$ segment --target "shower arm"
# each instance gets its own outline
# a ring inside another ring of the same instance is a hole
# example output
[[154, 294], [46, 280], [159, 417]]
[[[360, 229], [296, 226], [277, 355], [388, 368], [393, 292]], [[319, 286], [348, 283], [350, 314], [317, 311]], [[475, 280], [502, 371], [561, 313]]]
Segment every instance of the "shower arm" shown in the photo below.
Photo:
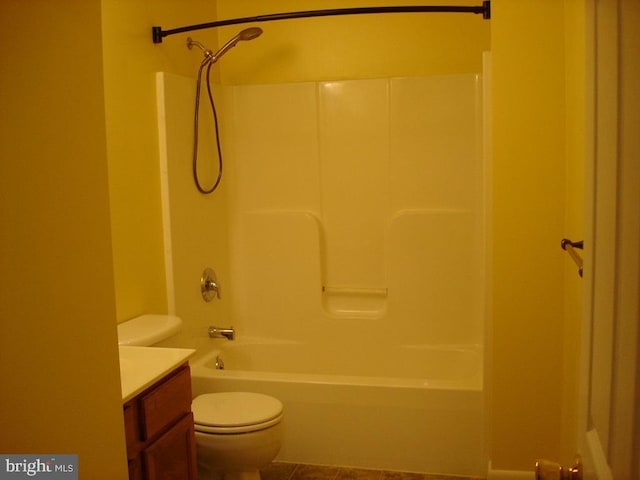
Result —
[[164, 30], [159, 26], [152, 26], [152, 37], [153, 43], [162, 43], [164, 37], [175, 34], [210, 28], [240, 24], [300, 18], [362, 14], [385, 13], [463, 13], [482, 14], [484, 19], [491, 19], [490, 0], [484, 0], [481, 6], [409, 6], [367, 7], [319, 10], [304, 11], [270, 14], [224, 20]]

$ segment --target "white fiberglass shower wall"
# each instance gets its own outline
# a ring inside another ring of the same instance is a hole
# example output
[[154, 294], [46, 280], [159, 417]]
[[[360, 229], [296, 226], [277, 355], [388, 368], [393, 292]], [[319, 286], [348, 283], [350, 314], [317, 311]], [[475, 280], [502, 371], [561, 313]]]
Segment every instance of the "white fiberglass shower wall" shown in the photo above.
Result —
[[328, 346], [348, 348], [363, 344], [478, 344], [482, 342], [483, 293], [482, 286], [482, 165], [479, 149], [479, 81], [475, 74], [439, 77], [383, 79], [240, 87], [233, 89], [233, 160], [229, 176], [234, 188], [231, 198], [231, 260], [234, 290], [239, 297], [234, 309], [243, 328], [255, 335], [318, 342]]
[[[163, 169], [170, 309], [186, 321], [186, 341], [198, 347], [207, 345], [206, 324], [233, 325], [240, 336], [261, 337], [320, 343], [331, 349], [375, 345], [384, 356], [384, 346], [402, 344], [439, 345], [482, 345], [484, 325], [484, 171], [482, 151], [482, 77], [474, 74], [241, 86], [216, 86], [214, 92], [221, 124], [224, 159], [223, 189], [205, 197], [196, 191], [191, 178], [191, 153], [194, 80], [159, 73]], [[206, 178], [216, 166], [206, 103], [201, 103], [200, 160]], [[199, 297], [198, 277], [207, 265], [217, 270], [223, 298], [207, 304]]]

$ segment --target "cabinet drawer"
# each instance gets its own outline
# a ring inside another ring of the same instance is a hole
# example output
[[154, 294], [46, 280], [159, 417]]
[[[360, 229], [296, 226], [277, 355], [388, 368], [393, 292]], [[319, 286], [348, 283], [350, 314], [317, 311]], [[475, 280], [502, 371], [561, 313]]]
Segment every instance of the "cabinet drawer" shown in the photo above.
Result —
[[191, 387], [189, 366], [185, 365], [179, 369], [171, 376], [152, 390], [142, 396], [140, 402], [140, 408], [142, 435], [144, 440], [148, 440], [181, 418], [190, 413], [191, 409]]

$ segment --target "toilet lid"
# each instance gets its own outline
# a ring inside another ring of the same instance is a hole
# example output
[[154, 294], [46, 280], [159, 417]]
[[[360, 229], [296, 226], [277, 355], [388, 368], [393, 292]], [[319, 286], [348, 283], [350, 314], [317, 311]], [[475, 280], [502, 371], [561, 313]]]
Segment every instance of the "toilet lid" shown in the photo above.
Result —
[[266, 428], [279, 422], [283, 411], [283, 404], [275, 398], [258, 393], [240, 392], [220, 392], [200, 395], [193, 400], [192, 407], [194, 418], [195, 430], [214, 433], [238, 433], [258, 430]]

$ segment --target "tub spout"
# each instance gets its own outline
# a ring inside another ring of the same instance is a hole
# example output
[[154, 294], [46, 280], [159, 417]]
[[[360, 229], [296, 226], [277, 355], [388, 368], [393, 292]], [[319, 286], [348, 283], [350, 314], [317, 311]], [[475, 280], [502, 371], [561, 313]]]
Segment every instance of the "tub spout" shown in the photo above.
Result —
[[208, 332], [210, 338], [226, 338], [229, 340], [235, 340], [235, 331], [233, 327], [225, 328], [214, 326], [210, 326]]

